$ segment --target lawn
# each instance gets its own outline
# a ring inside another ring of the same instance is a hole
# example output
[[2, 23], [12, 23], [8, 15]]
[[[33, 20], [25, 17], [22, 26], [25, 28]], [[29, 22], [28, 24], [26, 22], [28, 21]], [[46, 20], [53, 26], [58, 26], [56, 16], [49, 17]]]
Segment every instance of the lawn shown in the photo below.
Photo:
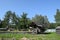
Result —
[[11, 34], [0, 34], [0, 38], [16, 38], [17, 40], [22, 38], [25, 37], [32, 40], [60, 40], [60, 34], [53, 33], [49, 34], [13, 34], [9, 33]]

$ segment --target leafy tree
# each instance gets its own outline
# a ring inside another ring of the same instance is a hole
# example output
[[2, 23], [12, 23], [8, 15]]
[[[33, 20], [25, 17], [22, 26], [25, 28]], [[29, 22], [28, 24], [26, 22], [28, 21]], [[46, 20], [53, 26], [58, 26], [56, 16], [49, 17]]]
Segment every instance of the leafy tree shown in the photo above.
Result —
[[44, 23], [44, 19], [42, 15], [34, 15], [36, 16], [32, 18], [32, 21], [39, 25], [43, 24]]
[[20, 17], [15, 14], [15, 12], [13, 12], [10, 18], [11, 18], [11, 22], [12, 20], [11, 25], [12, 27], [18, 30], [20, 27]]
[[9, 23], [10, 19], [9, 21], [10, 17], [10, 15], [13, 13], [11, 11], [7, 11], [4, 19], [4, 22], [6, 25], [7, 26], [11, 25]]
[[47, 17], [48, 16], [44, 16], [44, 26], [47, 28], [51, 27], [50, 26], [50, 24]]
[[7, 11], [5, 16], [4, 21], [3, 23], [7, 26], [9, 26], [11, 28], [12, 27], [16, 29], [19, 27], [17, 27], [18, 23], [18, 19], [15, 13], [16, 12]]
[[18, 27], [19, 20], [17, 19], [20, 19], [16, 16], [15, 11], [12, 15], [12, 23], [10, 24], [15, 25], [14, 28], [17, 29], [18, 29], [19, 25]]
[[55, 20], [57, 24], [57, 26], [60, 26], [60, 10], [58, 8], [55, 16]]
[[20, 28], [24, 29], [27, 29], [28, 27], [28, 22], [27, 13], [22, 12], [24, 13], [21, 15], [20, 21], [21, 23], [19, 24], [23, 27]]
[[38, 25], [44, 25], [47, 29], [48, 27], [49, 22], [47, 16], [38, 15], [34, 15], [36, 16], [32, 18], [32, 21], [36, 23]]
[[23, 12], [23, 15], [22, 13], [21, 18], [18, 16], [16, 16], [15, 12], [7, 11], [4, 19], [2, 23], [3, 23], [4, 26], [9, 26], [11, 29], [11, 27], [17, 29], [21, 29], [21, 28], [25, 29], [28, 28], [28, 24], [30, 23], [30, 19], [28, 17], [27, 19], [27, 14]]
[[0, 19], [0, 29], [2, 26], [2, 21]]
[[48, 28], [52, 29], [56, 28], [57, 24], [56, 26], [56, 23], [50, 23], [50, 27]]

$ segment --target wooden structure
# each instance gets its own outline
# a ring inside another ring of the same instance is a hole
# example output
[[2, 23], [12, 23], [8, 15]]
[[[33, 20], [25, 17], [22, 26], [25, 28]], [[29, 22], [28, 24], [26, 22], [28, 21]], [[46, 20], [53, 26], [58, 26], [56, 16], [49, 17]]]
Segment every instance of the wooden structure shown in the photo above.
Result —
[[59, 34], [60, 34], [60, 26], [56, 27], [56, 33]]
[[46, 30], [45, 29], [44, 25], [37, 25], [36, 23], [32, 22], [29, 26], [33, 28], [32, 32], [33, 30], [33, 33], [39, 34], [37, 33], [42, 33]]

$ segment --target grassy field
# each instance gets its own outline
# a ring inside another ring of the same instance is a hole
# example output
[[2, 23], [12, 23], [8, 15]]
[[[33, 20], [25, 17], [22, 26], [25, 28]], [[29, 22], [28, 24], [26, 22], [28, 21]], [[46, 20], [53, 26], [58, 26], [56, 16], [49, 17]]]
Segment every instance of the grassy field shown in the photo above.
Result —
[[60, 40], [60, 35], [55, 33], [47, 34], [13, 34], [9, 33], [11, 34], [0, 34], [0, 38], [16, 38], [18, 40], [24, 37], [25, 37], [32, 40]]

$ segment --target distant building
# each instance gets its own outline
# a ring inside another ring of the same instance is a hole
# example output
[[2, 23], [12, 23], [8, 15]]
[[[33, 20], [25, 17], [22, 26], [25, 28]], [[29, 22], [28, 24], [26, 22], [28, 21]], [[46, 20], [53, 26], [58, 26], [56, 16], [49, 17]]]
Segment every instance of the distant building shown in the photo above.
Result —
[[60, 34], [60, 26], [56, 27], [56, 33], [59, 34]]

